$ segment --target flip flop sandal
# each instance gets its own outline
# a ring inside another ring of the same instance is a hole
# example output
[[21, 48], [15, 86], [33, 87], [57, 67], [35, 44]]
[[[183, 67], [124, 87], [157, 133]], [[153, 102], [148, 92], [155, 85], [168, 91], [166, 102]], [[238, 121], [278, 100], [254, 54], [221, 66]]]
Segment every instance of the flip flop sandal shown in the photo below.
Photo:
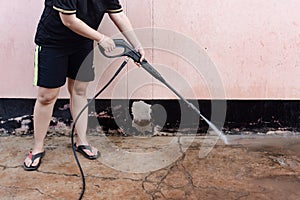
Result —
[[92, 150], [91, 146], [87, 145], [82, 145], [76, 146], [76, 144], [74, 144], [74, 146], [77, 152], [81, 153], [83, 156], [91, 160], [97, 159], [100, 156], [100, 152], [98, 151], [97, 150], [97, 154], [93, 155], [89, 155], [83, 150], [90, 150], [88, 151], [92, 152]]
[[[34, 171], [38, 169], [41, 163], [43, 156], [44, 158], [45, 152], [45, 151], [33, 155], [32, 152], [33, 151], [30, 151], [28, 156], [31, 160], [33, 162], [29, 165], [31, 166], [27, 166], [24, 161], [23, 166], [24, 170], [29, 171]], [[35, 166], [32, 165], [37, 158], [40, 158], [38, 164]]]

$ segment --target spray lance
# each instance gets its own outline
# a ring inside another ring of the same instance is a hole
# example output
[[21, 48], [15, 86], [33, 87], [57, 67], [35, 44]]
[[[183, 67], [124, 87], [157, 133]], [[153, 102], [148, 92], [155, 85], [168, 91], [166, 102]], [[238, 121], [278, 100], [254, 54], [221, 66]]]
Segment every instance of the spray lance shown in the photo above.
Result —
[[146, 59], [142, 61], [140, 61], [141, 55], [130, 45], [124, 40], [122, 39], [114, 39], [115, 45], [120, 51], [121, 49], [121, 53], [113, 54], [107, 54], [105, 50], [99, 45], [98, 45], [100, 50], [103, 55], [109, 58], [114, 58], [119, 57], [126, 56], [130, 58], [135, 62], [140, 64], [142, 68], [148, 72], [151, 75], [162, 83], [181, 99], [184, 103], [201, 117], [218, 136], [222, 139], [225, 144], [229, 144], [228, 143], [226, 136], [211, 122], [204, 116], [201, 113], [193, 104], [189, 102], [170, 85], [154, 67], [150, 65]]

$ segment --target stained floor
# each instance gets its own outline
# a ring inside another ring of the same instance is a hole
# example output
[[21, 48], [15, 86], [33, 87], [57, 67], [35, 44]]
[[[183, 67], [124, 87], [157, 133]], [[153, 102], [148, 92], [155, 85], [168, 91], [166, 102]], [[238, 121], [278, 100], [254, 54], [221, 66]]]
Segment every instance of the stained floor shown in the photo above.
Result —
[[[298, 133], [286, 136], [274, 135], [229, 136], [230, 144], [226, 145], [215, 137], [193, 136], [145, 137], [107, 137], [103, 135], [89, 135], [90, 142], [101, 151], [102, 157], [95, 161], [90, 161], [79, 155], [80, 161], [86, 177], [86, 190], [83, 199], [120, 199], [127, 200], [142, 199], [146, 200], [159, 199], [181, 200], [186, 199], [190, 200], [203, 199], [211, 200], [220, 199], [237, 199], [241, 200], [252, 199], [276, 199], [295, 200], [300, 198], [300, 137]], [[22, 167], [25, 155], [32, 146], [32, 136], [21, 137], [14, 136], [0, 137], [0, 187], [1, 199], [78, 199], [82, 187], [78, 169], [73, 156], [69, 136], [48, 136], [46, 140], [46, 155], [39, 170], [35, 172], [25, 172]]]

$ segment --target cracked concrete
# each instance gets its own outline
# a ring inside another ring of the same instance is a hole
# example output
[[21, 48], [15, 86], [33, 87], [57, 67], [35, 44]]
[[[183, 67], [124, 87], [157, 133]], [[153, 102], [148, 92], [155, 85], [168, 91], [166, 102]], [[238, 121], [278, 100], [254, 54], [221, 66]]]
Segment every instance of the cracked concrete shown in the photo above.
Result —
[[[201, 148], [207, 148], [207, 144], [203, 145], [205, 137], [201, 136], [143, 137], [108, 137], [93, 134], [89, 136], [91, 143], [101, 151], [102, 157], [95, 161], [86, 160], [83, 156], [79, 156], [86, 179], [86, 191], [83, 199], [118, 199], [131, 200], [136, 199], [155, 200], [166, 199], [179, 200], [186, 199], [190, 200], [203, 199], [211, 200], [220, 199], [234, 199], [238, 200], [255, 199], [281, 199], [294, 200], [299, 199], [300, 193], [300, 136], [285, 137], [275, 136], [230, 136], [231, 145], [225, 145], [219, 140], [206, 157], [199, 158], [199, 152]], [[25, 172], [21, 167], [26, 154], [32, 145], [32, 136], [20, 137], [8, 136], [0, 138], [0, 187], [1, 199], [78, 199], [81, 189], [81, 178], [71, 150], [70, 138], [66, 136], [59, 137], [51, 136], [46, 138], [46, 154], [38, 171], [34, 172]]]

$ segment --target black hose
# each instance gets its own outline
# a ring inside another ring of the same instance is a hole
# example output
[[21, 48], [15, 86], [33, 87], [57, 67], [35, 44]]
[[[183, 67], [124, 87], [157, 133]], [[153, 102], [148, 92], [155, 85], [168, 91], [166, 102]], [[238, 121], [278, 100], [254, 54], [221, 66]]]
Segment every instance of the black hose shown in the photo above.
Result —
[[95, 94], [93, 98], [88, 101], [88, 102], [82, 109], [77, 116], [72, 126], [71, 135], [71, 143], [73, 152], [78, 168], [79, 168], [82, 180], [82, 186], [80, 195], [79, 200], [81, 200], [84, 194], [85, 190], [85, 176], [78, 158], [74, 141], [74, 137], [75, 127], [77, 122], [84, 111], [102, 92], [106, 89], [117, 76], [126, 65], [128, 61], [128, 58], [126, 58], [118, 69], [115, 73], [114, 75], [100, 91]]

